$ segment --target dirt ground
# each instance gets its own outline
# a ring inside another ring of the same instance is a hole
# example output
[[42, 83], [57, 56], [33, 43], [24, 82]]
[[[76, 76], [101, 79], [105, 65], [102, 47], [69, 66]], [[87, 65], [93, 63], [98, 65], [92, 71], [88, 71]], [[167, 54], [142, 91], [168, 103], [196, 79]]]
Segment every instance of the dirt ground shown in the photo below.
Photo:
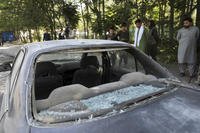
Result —
[[[160, 63], [161, 65], [165, 67], [175, 76], [180, 80], [185, 83], [188, 83], [189, 79], [189, 75], [190, 74], [186, 73], [186, 76], [182, 77], [180, 77], [179, 73], [178, 64], [177, 63], [169, 64], [164, 64]], [[193, 78], [190, 84], [193, 85], [194, 85], [198, 86], [197, 79], [197, 77]]]

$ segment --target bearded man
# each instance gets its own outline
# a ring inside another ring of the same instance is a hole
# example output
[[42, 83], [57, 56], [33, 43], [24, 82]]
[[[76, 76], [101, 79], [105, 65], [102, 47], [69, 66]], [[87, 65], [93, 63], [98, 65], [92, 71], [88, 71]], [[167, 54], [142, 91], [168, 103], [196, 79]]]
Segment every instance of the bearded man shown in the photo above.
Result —
[[181, 77], [185, 76], [185, 72], [187, 67], [189, 71], [189, 77], [190, 75], [189, 81], [190, 83], [195, 74], [196, 65], [197, 57], [197, 42], [199, 35], [199, 29], [195, 26], [193, 26], [193, 22], [192, 18], [188, 17], [183, 20], [183, 28], [181, 28], [178, 32], [177, 37], [178, 43], [179, 41], [178, 54], [178, 59], [180, 75]]

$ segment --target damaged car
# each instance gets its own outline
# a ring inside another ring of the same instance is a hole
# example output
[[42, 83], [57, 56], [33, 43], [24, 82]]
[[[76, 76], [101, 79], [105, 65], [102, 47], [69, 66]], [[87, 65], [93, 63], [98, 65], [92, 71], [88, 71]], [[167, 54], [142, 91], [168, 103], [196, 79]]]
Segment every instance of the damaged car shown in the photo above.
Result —
[[3, 133], [96, 133], [160, 133], [198, 133], [200, 130], [200, 90], [183, 84], [178, 80], [166, 69], [139, 50], [129, 44], [117, 41], [101, 40], [60, 40], [58, 41], [49, 41], [29, 44], [22, 47], [18, 53], [13, 63], [11, 72], [7, 78], [6, 86], [4, 88], [3, 98], [1, 102], [0, 119], [0, 132]]

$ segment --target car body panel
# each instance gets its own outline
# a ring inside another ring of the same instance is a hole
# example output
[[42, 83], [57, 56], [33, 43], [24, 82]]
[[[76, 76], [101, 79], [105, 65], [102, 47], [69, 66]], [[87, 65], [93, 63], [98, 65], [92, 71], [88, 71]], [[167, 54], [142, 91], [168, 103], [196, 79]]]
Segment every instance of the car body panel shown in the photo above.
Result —
[[50, 128], [46, 127], [41, 128], [37, 127], [31, 127], [31, 133], [53, 133], [55, 132], [64, 133], [68, 132], [73, 133], [124, 133], [122, 132], [129, 133], [173, 133], [196, 133], [200, 131], [200, 93], [194, 90], [183, 88], [176, 89], [177, 90], [150, 102], [140, 105], [136, 108], [120, 114], [113, 116], [108, 117], [104, 119], [94, 120], [80, 124], [76, 123], [70, 126], [68, 125], [64, 125]]

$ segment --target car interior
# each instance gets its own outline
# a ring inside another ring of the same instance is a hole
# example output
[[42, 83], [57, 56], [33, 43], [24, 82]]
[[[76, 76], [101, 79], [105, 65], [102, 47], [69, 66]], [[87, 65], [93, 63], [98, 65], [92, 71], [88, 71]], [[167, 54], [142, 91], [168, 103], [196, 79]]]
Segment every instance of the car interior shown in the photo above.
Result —
[[[36, 99], [43, 99], [48, 98], [49, 94], [56, 88], [63, 86], [74, 84], [80, 84], [84, 86], [89, 88], [103, 84], [118, 81], [121, 77], [123, 75], [127, 73], [139, 71], [145, 73], [145, 71], [141, 64], [137, 62], [137, 71], [136, 69], [135, 60], [133, 56], [129, 53], [125, 51], [111, 51], [107, 52], [101, 52], [81, 53], [77, 55], [73, 54], [70, 55], [71, 59], [64, 61], [63, 62], [64, 56], [61, 62], [60, 59], [49, 59], [36, 62], [35, 75], [35, 93]], [[76, 59], [72, 59], [73, 56], [77, 56], [78, 60]], [[40, 56], [39, 60], [43, 57]]]
[[67, 51], [59, 51], [58, 54], [55, 52], [43, 54], [38, 57], [36, 61], [35, 70], [35, 79], [33, 92], [35, 95], [36, 108], [37, 112], [47, 109], [51, 107], [68, 101], [86, 99], [93, 96], [119, 89], [133, 85], [148, 81], [156, 80], [156, 77], [147, 73], [142, 65], [139, 60], [137, 60], [132, 52], [127, 49], [121, 48], [123, 49], [107, 49], [91, 50]]

